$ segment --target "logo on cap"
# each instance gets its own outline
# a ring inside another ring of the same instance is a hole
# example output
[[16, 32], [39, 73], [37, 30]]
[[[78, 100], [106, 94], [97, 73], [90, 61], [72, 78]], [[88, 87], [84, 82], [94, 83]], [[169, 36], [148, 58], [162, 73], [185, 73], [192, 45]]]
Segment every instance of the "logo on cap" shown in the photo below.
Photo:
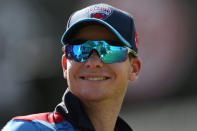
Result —
[[134, 35], [135, 39], [136, 48], [138, 49], [139, 43], [137, 32], [135, 31]]
[[94, 6], [89, 9], [90, 16], [91, 18], [102, 19], [103, 20], [110, 16], [112, 14], [112, 10], [107, 6], [101, 5], [99, 6]]

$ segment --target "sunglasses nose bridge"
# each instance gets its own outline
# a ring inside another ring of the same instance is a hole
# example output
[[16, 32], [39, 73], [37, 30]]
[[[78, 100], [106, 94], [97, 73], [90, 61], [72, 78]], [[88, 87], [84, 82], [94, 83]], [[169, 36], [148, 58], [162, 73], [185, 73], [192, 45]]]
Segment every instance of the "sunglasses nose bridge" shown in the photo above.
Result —
[[88, 68], [93, 68], [91, 69], [95, 68], [99, 68], [103, 67], [103, 63], [100, 58], [98, 52], [96, 50], [92, 50], [92, 52], [89, 57], [85, 62], [85, 66]]
[[100, 55], [98, 50], [96, 49], [92, 49], [89, 55], [90, 58], [92, 55], [95, 55], [100, 58]]

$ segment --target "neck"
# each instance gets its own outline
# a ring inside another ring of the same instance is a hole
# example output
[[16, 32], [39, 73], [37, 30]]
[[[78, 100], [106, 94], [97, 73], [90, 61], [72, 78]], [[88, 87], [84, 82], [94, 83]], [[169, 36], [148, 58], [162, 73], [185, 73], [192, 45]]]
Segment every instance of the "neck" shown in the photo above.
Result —
[[83, 103], [84, 109], [87, 114], [93, 125], [96, 130], [97, 131], [113, 131], [117, 120], [118, 115], [120, 111], [123, 100], [123, 97], [119, 98], [114, 100], [114, 99], [99, 101], [81, 102]]

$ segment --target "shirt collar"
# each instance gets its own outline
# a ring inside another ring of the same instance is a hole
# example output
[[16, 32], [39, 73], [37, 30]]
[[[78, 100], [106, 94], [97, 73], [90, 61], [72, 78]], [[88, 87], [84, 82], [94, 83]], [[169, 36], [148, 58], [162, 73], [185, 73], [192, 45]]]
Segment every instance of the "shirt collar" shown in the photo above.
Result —
[[[63, 115], [66, 119], [67, 120], [76, 128], [81, 130], [82, 131], [95, 131], [95, 130], [92, 124], [87, 115], [83, 109], [78, 98], [74, 95], [71, 93], [69, 89], [67, 89], [63, 96], [62, 101], [61, 103], [57, 105], [55, 111], [58, 112]], [[115, 128], [115, 131], [123, 131], [121, 130], [128, 131], [132, 131], [132, 130], [129, 126], [124, 120], [119, 117], [118, 117]]]

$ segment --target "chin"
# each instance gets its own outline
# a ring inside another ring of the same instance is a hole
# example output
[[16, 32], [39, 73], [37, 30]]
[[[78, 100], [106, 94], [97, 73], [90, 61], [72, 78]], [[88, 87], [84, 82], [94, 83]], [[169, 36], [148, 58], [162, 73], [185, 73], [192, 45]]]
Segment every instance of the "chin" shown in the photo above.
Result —
[[106, 90], [100, 89], [96, 88], [98, 89], [93, 88], [87, 89], [88, 88], [79, 90], [79, 87], [77, 90], [71, 89], [72, 93], [76, 96], [81, 100], [84, 101], [92, 101], [96, 102], [101, 101], [106, 99], [108, 95], [106, 94], [108, 94]]

